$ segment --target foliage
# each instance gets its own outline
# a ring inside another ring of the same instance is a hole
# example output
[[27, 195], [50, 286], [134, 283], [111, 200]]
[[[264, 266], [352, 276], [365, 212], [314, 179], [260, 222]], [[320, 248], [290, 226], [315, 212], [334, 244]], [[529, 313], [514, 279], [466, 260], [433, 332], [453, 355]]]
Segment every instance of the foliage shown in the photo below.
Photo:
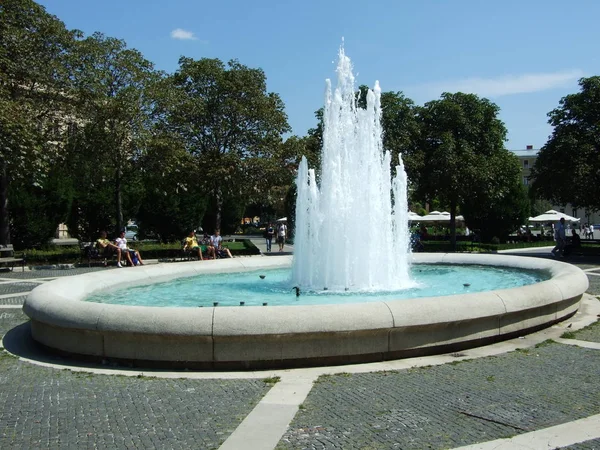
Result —
[[[157, 82], [160, 76], [149, 62], [136, 49], [128, 49], [124, 41], [97, 33], [77, 43], [71, 59], [74, 75], [74, 94], [79, 104], [79, 113], [84, 123], [78, 135], [75, 148], [70, 148], [77, 153], [77, 157], [70, 155], [72, 162], [77, 160], [77, 164], [72, 166], [73, 173], [82, 181], [77, 183], [78, 188], [77, 205], [83, 210], [76, 210], [69, 223], [77, 223], [77, 229], [92, 233], [99, 231], [92, 226], [93, 218], [80, 213], [95, 201], [88, 198], [94, 194], [98, 179], [102, 179], [102, 197], [107, 196], [109, 187], [112, 192], [112, 197], [108, 204], [112, 209], [110, 216], [116, 233], [125, 225], [123, 192], [133, 184], [134, 176], [138, 168], [138, 161], [143, 154], [151, 125], [151, 108], [154, 100], [149, 95], [151, 85]], [[87, 179], [78, 172], [81, 163], [87, 173], [92, 169], [91, 178], [96, 178], [96, 182], [82, 183]]]
[[416, 115], [417, 110], [412, 100], [408, 98], [401, 92], [383, 92], [381, 96], [382, 114], [381, 121], [383, 132], [383, 149], [392, 153], [392, 167], [398, 166], [401, 154], [410, 185], [413, 186], [418, 185], [423, 164], [423, 154], [415, 145], [419, 136], [420, 130]]
[[323, 119], [324, 109], [320, 108], [314, 113], [317, 120], [317, 124], [315, 128], [311, 128], [308, 130], [306, 138], [305, 151], [301, 156], [305, 156], [307, 158], [308, 166], [314, 169], [318, 180], [320, 177], [320, 173], [322, 161], [321, 160], [323, 144], [323, 136], [324, 126]]
[[249, 68], [232, 59], [227, 65], [217, 59], [204, 58], [199, 60], [184, 57], [179, 60], [180, 69], [165, 81], [164, 95], [158, 98], [156, 112], [162, 128], [181, 137], [185, 150], [195, 158], [197, 166], [202, 168], [202, 176], [198, 181], [204, 191], [211, 195], [214, 208], [214, 227], [220, 227], [226, 199], [250, 203], [259, 199], [273, 182], [286, 165], [285, 158], [281, 157], [281, 135], [289, 130], [283, 103], [278, 95], [266, 92], [266, 78], [262, 70]]
[[145, 188], [140, 203], [140, 207], [136, 215], [142, 236], [149, 234], [156, 234], [163, 243], [182, 239], [188, 235], [190, 231], [200, 229], [207, 206], [208, 199], [202, 189], [198, 180], [202, 177], [202, 170], [185, 150], [178, 139], [165, 133], [157, 133], [150, 141], [145, 154], [140, 160], [140, 164]]
[[437, 198], [449, 206], [451, 217], [450, 231], [452, 247], [456, 241], [455, 217], [458, 208], [468, 202], [484, 207], [486, 199], [498, 203], [506, 196], [515, 181], [509, 176], [502, 176], [499, 167], [504, 168], [510, 165], [506, 162], [509, 158], [508, 151], [503, 148], [507, 130], [498, 118], [499, 107], [486, 99], [482, 99], [473, 94], [455, 93], [443, 93], [441, 99], [426, 103], [419, 111], [418, 118], [421, 128], [417, 147], [423, 152], [420, 178], [416, 196], [425, 199]]
[[559, 103], [559, 107], [549, 113], [549, 123], [555, 128], [549, 140], [539, 152], [531, 174], [533, 194], [557, 204], [571, 204], [575, 206], [595, 210], [600, 209], [600, 76], [579, 79], [580, 92], [563, 97]]
[[467, 221], [467, 225], [473, 230], [477, 230], [482, 242], [489, 242], [494, 236], [503, 241], [520, 226], [526, 222], [530, 212], [530, 203], [527, 190], [520, 180], [519, 174], [520, 170], [518, 158], [508, 152], [498, 152], [488, 170], [496, 172], [495, 178], [500, 194], [497, 189], [491, 190], [481, 189], [465, 200], [460, 208]]
[[[531, 199], [531, 216], [537, 216], [547, 211], [552, 209], [552, 203], [546, 200], [540, 199]], [[529, 192], [530, 199], [533, 193], [533, 191], [530, 187]]]
[[55, 139], [56, 129], [53, 124], [56, 118], [70, 102], [64, 91], [70, 85], [65, 57], [79, 33], [75, 31], [68, 31], [60, 20], [46, 12], [44, 8], [31, 0], [4, 0], [0, 6], [0, 92], [0, 244], [10, 243], [9, 210], [9, 186], [18, 180], [33, 181], [41, 185], [47, 177], [49, 168], [60, 155], [58, 144]]
[[12, 241], [16, 248], [38, 248], [48, 244], [50, 239], [54, 238], [58, 224], [64, 221], [69, 210], [72, 187], [69, 179], [62, 176], [54, 170], [46, 181], [43, 186], [30, 184], [26, 182], [13, 182], [9, 190], [12, 205], [11, 224]]

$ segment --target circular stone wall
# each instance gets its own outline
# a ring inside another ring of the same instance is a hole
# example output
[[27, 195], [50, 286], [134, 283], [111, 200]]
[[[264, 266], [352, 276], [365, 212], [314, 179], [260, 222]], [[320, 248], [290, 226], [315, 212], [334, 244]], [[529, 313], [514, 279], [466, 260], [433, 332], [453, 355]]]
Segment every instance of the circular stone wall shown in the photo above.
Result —
[[150, 284], [180, 277], [223, 272], [234, 272], [290, 266], [293, 258], [286, 256], [227, 259], [223, 260], [154, 265], [98, 272], [58, 279], [35, 288], [26, 299], [23, 310], [31, 319], [32, 336], [38, 342], [59, 352], [101, 360], [118, 360], [128, 364], [216, 369], [244, 369], [354, 363], [447, 352], [482, 345], [534, 331], [564, 319], [575, 313], [588, 286], [588, 278], [578, 267], [552, 260], [499, 255], [446, 254], [413, 254], [415, 264], [476, 264], [542, 270], [550, 274], [550, 280], [518, 288], [460, 295], [342, 305], [290, 306], [250, 306], [202, 308], [122, 306], [81, 301], [91, 294], [103, 290]]

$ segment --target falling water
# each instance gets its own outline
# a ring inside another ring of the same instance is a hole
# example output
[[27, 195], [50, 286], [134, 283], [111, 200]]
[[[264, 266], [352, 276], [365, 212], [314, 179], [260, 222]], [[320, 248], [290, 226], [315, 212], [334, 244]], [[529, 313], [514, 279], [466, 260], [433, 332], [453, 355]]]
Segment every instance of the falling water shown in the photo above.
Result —
[[395, 290], [413, 285], [409, 276], [409, 244], [407, 194], [407, 178], [401, 158], [393, 181], [390, 172], [391, 155], [383, 151], [381, 119], [381, 90], [377, 81], [373, 90], [368, 90], [366, 110], [356, 106], [354, 79], [351, 62], [341, 47], [337, 69], [337, 85], [333, 93], [330, 80], [326, 81], [321, 179], [319, 187], [314, 169], [309, 169], [305, 157], [300, 163], [297, 180], [296, 226], [292, 277], [294, 283], [304, 289], [341, 291], [380, 290]]

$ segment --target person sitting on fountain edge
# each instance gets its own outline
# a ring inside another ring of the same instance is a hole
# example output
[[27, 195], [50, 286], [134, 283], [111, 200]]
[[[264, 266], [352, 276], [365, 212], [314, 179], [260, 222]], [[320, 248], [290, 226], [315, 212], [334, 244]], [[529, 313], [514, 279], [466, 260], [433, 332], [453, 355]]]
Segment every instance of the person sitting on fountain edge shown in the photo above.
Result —
[[198, 258], [199, 260], [203, 260], [202, 250], [203, 252], [202, 246], [198, 244], [197, 239], [195, 233], [195, 231], [191, 231], [188, 236], [185, 240], [183, 248], [184, 251], [191, 250], [197, 250], [198, 254]]
[[220, 235], [220, 230], [216, 229], [214, 235], [210, 239], [210, 243], [208, 249], [208, 253], [209, 259], [216, 259], [217, 256], [221, 258], [227, 257], [232, 258], [231, 251], [227, 248], [222, 246], [222, 238]]

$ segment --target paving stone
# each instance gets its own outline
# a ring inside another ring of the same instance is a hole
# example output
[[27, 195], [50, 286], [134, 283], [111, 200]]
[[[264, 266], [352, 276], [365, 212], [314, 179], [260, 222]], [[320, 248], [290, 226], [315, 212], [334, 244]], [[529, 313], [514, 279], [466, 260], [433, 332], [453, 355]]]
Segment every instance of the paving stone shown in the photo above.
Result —
[[600, 362], [600, 351], [555, 344], [551, 344], [536, 349], [454, 364], [395, 372], [326, 376], [319, 379], [280, 442], [278, 448], [326, 448], [334, 448], [339, 444], [345, 449], [372, 448], [401, 448], [405, 449], [450, 448], [494, 439], [505, 438], [600, 413], [600, 378], [596, 375]]
[[[600, 413], [600, 378], [597, 374], [600, 363], [600, 351], [553, 344], [540, 348], [455, 364], [395, 372], [329, 376], [319, 379], [279, 444], [277, 448], [346, 449], [401, 448], [405, 449], [448, 448], [511, 436]], [[148, 448], [217, 448], [239, 424], [270, 388], [260, 380], [172, 380], [84, 374], [35, 366], [0, 352], [0, 448], [59, 448], [64, 449], [100, 448], [117, 449]], [[0, 279], [46, 279], [112, 269], [100, 267], [0, 273]], [[19, 308], [0, 309], [0, 335], [28, 320]], [[565, 448], [580, 450], [600, 449], [599, 440], [593, 440]], [[600, 276], [590, 276], [590, 294], [600, 295]], [[578, 339], [595, 340], [600, 327], [579, 332]], [[21, 304], [24, 296], [1, 300], [13, 302], [0, 304]]]
[[4, 298], [0, 298], [0, 305], [23, 305], [26, 298], [25, 294], [24, 296], [19, 296]]
[[581, 443], [566, 447], [561, 447], [561, 450], [600, 450], [600, 439], [594, 439], [596, 440], [592, 440], [586, 441]]
[[[0, 337], [3, 337], [8, 331], [17, 326], [29, 320], [29, 318], [24, 314], [20, 308], [2, 308], [0, 311]], [[2, 375], [0, 371], [0, 376]]]
[[5, 295], [10, 294], [30, 291], [41, 284], [37, 283], [18, 282], [20, 283], [0, 283], [0, 295]]
[[593, 295], [598, 296], [600, 295], [600, 276], [590, 275], [588, 275], [589, 284], [589, 288], [586, 292], [589, 294]]
[[77, 267], [79, 268], [65, 269], [50, 269], [34, 270], [22, 272], [21, 271], [5, 272], [0, 273], [0, 279], [29, 279], [52, 278], [75, 275], [86, 273], [100, 271], [113, 270], [117, 267]]
[[583, 329], [573, 332], [572, 337], [574, 339], [593, 342], [600, 343], [600, 321], [598, 321]]
[[194, 380], [95, 375], [41, 367], [20, 361], [2, 351], [0, 355], [0, 448], [189, 448], [217, 449], [270, 388], [260, 380]]

